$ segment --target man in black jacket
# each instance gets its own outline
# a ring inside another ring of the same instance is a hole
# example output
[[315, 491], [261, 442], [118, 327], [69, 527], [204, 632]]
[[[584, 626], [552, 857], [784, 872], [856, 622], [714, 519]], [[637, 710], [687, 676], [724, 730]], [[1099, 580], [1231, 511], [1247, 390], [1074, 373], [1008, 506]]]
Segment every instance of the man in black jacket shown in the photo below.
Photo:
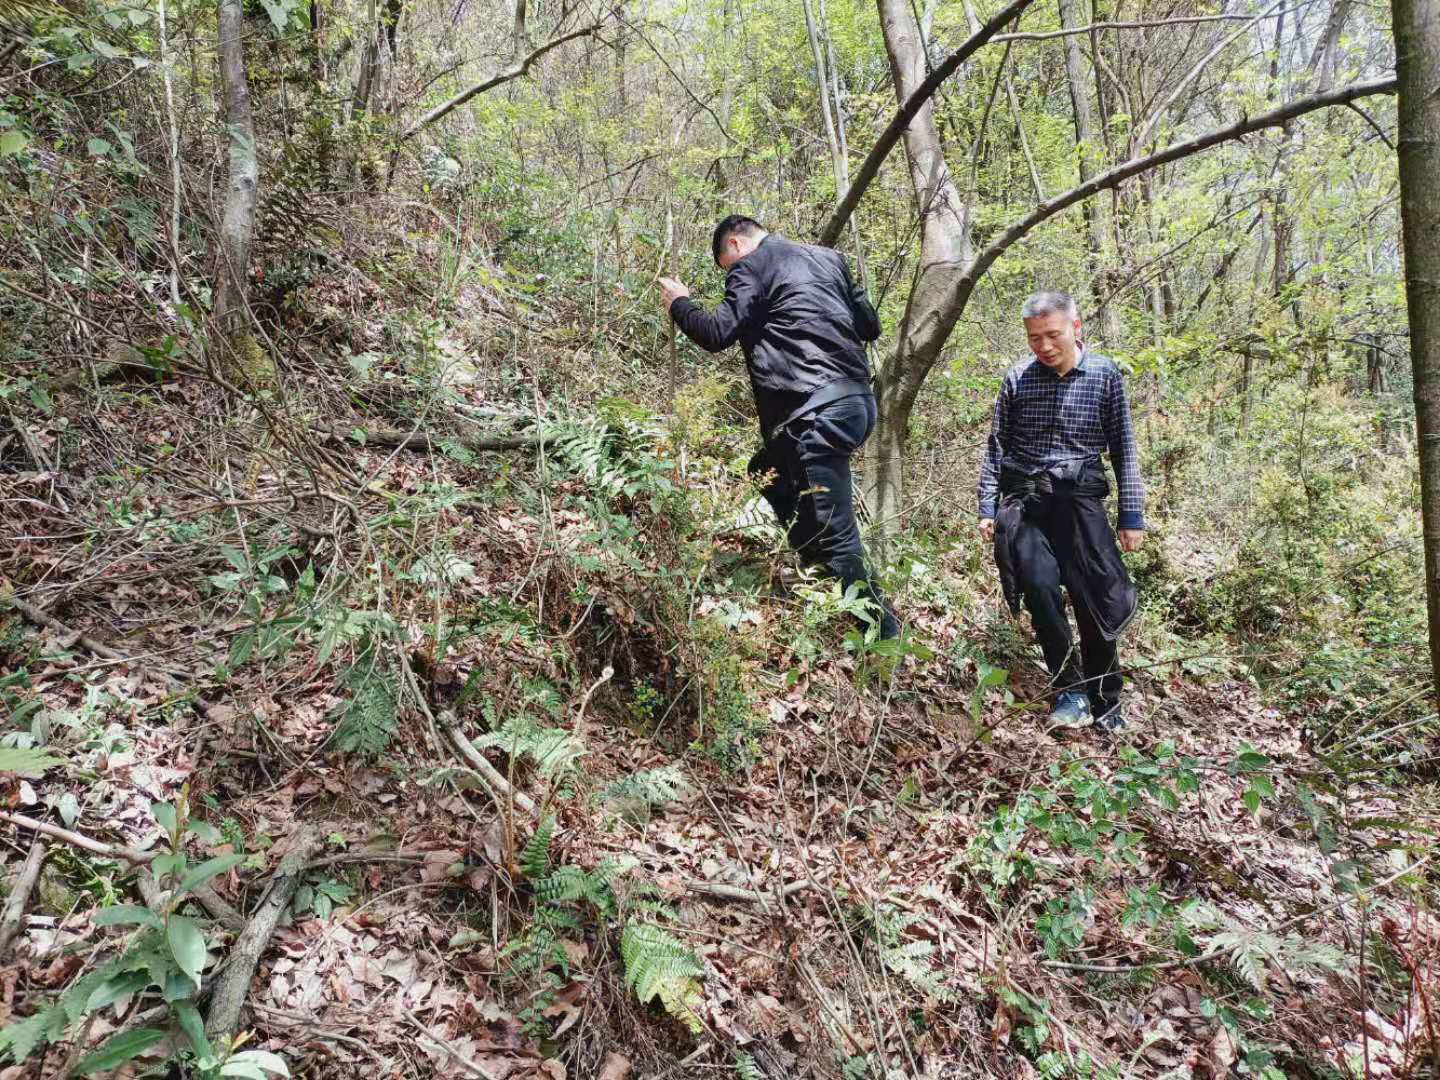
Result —
[[751, 218], [733, 214], [720, 222], [712, 235], [712, 255], [727, 275], [724, 301], [710, 314], [691, 301], [687, 287], [672, 278], [659, 278], [663, 300], [672, 319], [693, 342], [710, 352], [719, 352], [739, 342], [745, 355], [760, 422], [763, 448], [750, 462], [751, 473], [775, 472], [764, 494], [802, 558], [840, 579], [846, 588], [856, 582], [880, 610], [880, 637], [896, 637], [900, 625], [884, 600], [868, 568], [855, 515], [850, 460], [872, 431], [877, 416], [864, 344], [879, 337], [879, 320], [863, 290], [852, 280], [843, 257], [831, 249], [801, 244], [770, 234]]

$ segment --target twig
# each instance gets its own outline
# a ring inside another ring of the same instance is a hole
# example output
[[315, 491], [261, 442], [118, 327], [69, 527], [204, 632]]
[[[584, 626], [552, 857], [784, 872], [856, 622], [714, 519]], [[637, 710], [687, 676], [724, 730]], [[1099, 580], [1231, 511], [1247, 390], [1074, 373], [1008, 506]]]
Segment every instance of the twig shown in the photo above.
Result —
[[465, 760], [500, 797], [513, 801], [532, 818], [538, 821], [540, 816], [538, 806], [529, 796], [513, 787], [509, 782], [477, 749], [460, 728], [458, 718], [447, 710], [440, 713], [438, 719]]
[[318, 829], [308, 825], [302, 827], [289, 850], [277, 866], [266, 895], [235, 943], [227, 959], [227, 967], [215, 985], [205, 1031], [212, 1039], [233, 1034], [238, 1024], [249, 986], [259, 960], [301, 881], [304, 872], [321, 842]]
[[422, 1032], [422, 1036], [450, 1056], [474, 1075], [485, 1080], [498, 1080], [497, 1076], [463, 1054], [447, 1041], [434, 1034], [430, 1030], [413, 1012], [402, 1005], [400, 1009], [411, 1022]]
[[4, 956], [11, 942], [20, 930], [29, 896], [37, 881], [47, 852], [45, 841], [38, 836], [33, 840], [28, 854], [12, 887], [2, 915], [0, 915], [0, 958]]
[[[145, 867], [163, 852], [142, 850], [107, 844], [71, 830], [19, 815], [0, 811], [0, 820], [35, 833], [50, 837], [106, 858], [136, 866]], [[230, 930], [241, 930], [247, 925], [244, 915], [215, 891], [207, 881], [189, 891], [210, 914]], [[154, 882], [149, 878], [151, 889], [146, 889], [147, 871], [141, 871], [140, 888], [147, 903], [153, 904]], [[3, 940], [0, 940], [0, 952], [3, 952]]]
[[73, 831], [23, 816], [0, 811], [0, 820], [30, 831], [61, 840], [71, 845], [104, 857], [136, 865], [146, 865], [155, 859], [160, 853], [110, 845]]
[[19, 436], [27, 454], [36, 469], [41, 472], [48, 472], [53, 471], [53, 467], [46, 457], [44, 451], [36, 437], [17, 415], [12, 413], [9, 417], [11, 424]]
[[[545, 440], [545, 432], [538, 427], [518, 434], [482, 436], [447, 436], [418, 430], [410, 432], [357, 430], [362, 444], [390, 449], [402, 449], [431, 452], [447, 441], [473, 452], [515, 450], [540, 447]], [[335, 430], [319, 429], [320, 433], [341, 441], [352, 441], [351, 434]]]
[[[688, 891], [698, 895], [721, 899], [763, 904], [775, 898], [775, 892], [762, 892], [722, 883], [697, 880], [687, 880], [684, 885]], [[808, 880], [790, 882], [779, 891], [779, 896], [783, 899], [817, 886]]]

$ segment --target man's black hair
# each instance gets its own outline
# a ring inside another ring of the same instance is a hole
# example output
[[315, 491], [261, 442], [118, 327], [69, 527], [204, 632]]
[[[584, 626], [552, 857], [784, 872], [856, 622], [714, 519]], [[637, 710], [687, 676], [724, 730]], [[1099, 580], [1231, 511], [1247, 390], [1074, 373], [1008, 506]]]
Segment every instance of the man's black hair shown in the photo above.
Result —
[[766, 231], [760, 223], [747, 216], [735, 214], [726, 217], [716, 226], [712, 236], [712, 256], [718, 265], [725, 240], [733, 234], [752, 236]]

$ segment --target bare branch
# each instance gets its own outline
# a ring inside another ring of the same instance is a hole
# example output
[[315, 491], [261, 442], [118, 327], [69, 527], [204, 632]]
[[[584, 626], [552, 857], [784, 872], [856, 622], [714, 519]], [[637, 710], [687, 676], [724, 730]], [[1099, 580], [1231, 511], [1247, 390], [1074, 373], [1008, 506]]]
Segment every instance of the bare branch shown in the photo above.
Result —
[[[1277, 127], [1308, 113], [1332, 106], [1344, 106], [1362, 97], [1396, 93], [1396, 80], [1393, 76], [1359, 83], [1297, 100], [1144, 156], [1134, 158], [1038, 205], [1028, 214], [1011, 224], [974, 258], [955, 282], [941, 320], [951, 326], [965, 308], [977, 284], [994, 262], [1012, 246], [1044, 221], [1104, 190], [1114, 189], [1129, 178], [1266, 128]], [[902, 396], [912, 403], [934, 361], [914, 366], [905, 372]]]
[[864, 161], [840, 203], [821, 231], [818, 243], [824, 246], [832, 246], [868, 188], [878, 174], [880, 167], [914, 117], [945, 81], [975, 52], [993, 38], [1000, 29], [1020, 15], [1032, 0], [1012, 0], [932, 71], [926, 79], [897, 111]]
[[535, 61], [564, 43], [595, 34], [602, 28], [598, 23], [553, 38], [538, 47], [522, 59], [485, 80], [472, 86], [435, 107], [404, 129], [399, 138], [401, 142], [408, 140], [421, 130], [477, 96], [505, 83], [524, 76]]
[[[1065, 37], [1090, 34], [1095, 31], [1164, 28], [1183, 25], [1222, 22], [1252, 21], [1257, 17], [1253, 14], [1217, 14], [1202, 16], [1194, 16], [1155, 20], [1142, 20], [1126, 22], [1103, 22], [1051, 31], [1020, 32], [997, 35], [990, 40], [990, 44], [995, 44], [1022, 41], [1043, 41]], [[1283, 12], [1272, 12], [1269, 17], [1298, 10], [1306, 5], [1298, 5]]]

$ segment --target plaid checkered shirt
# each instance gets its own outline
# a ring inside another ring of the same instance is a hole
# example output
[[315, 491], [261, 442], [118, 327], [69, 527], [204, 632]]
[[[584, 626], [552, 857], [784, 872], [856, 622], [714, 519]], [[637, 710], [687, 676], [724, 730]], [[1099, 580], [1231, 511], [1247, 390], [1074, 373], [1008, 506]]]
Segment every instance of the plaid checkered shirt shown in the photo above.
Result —
[[1117, 481], [1120, 529], [1143, 529], [1144, 488], [1139, 469], [1138, 451], [1123, 375], [1117, 366], [1107, 358], [1082, 350], [1075, 366], [1063, 379], [1033, 357], [1014, 366], [1005, 376], [995, 404], [991, 431], [983, 458], [978, 492], [979, 514], [981, 518], [995, 518], [1002, 459], [1026, 469], [1041, 469], [1070, 460], [1096, 456], [1108, 451]]

